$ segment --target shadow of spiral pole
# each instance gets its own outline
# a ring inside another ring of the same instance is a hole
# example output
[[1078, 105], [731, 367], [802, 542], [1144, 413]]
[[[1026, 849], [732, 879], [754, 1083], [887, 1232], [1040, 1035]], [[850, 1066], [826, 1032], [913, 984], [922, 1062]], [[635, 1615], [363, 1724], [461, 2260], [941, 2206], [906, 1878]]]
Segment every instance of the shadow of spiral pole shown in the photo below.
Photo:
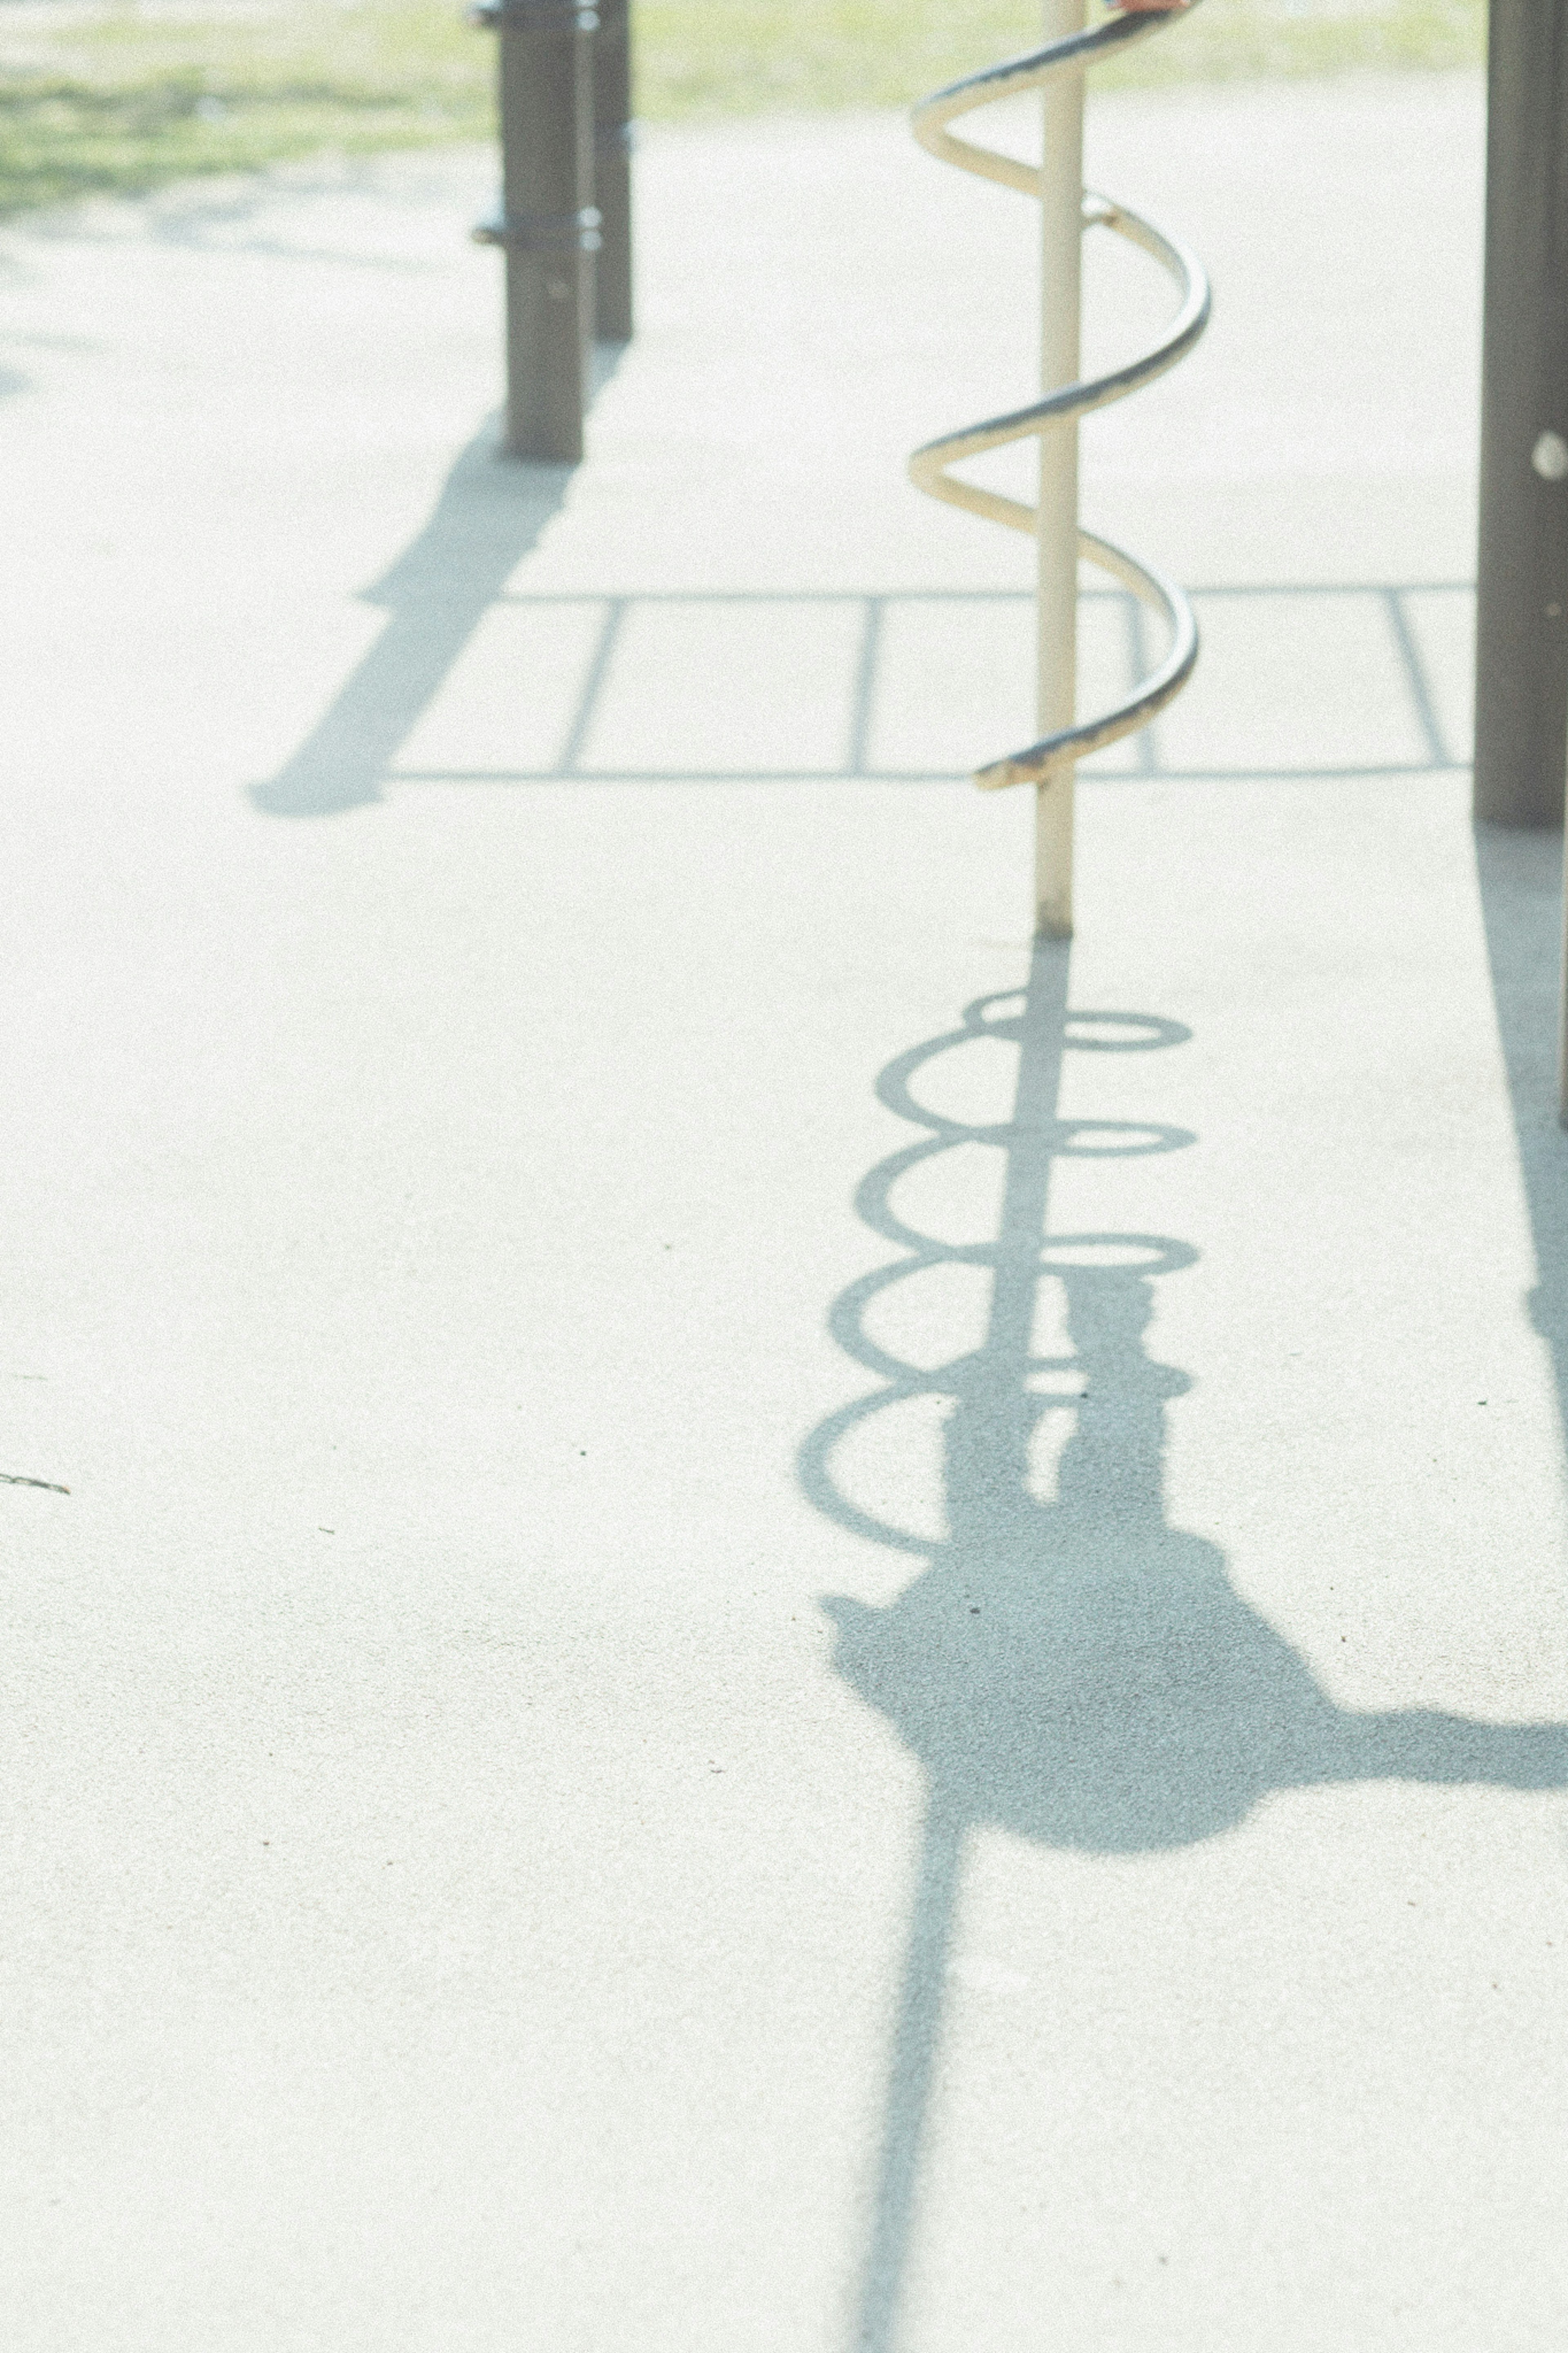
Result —
[[[1028, 990], [984, 998], [966, 1008], [961, 1028], [900, 1056], [879, 1078], [879, 1099], [930, 1133], [874, 1168], [859, 1188], [856, 1206], [866, 1222], [909, 1254], [852, 1284], [834, 1304], [829, 1325], [848, 1354], [879, 1376], [886, 1386], [825, 1419], [802, 1449], [801, 1473], [807, 1494], [829, 1517], [881, 1545], [924, 1556], [931, 1548], [917, 1535], [861, 1511], [840, 1488], [834, 1465], [838, 1446], [874, 1414], [927, 1395], [951, 1398], [944, 1479], [952, 1532], [938, 1613], [984, 1611], [984, 1563], [964, 1564], [967, 1548], [1005, 1535], [1019, 1498], [1028, 1514], [1028, 1451], [1036, 1426], [1066, 1399], [1031, 1388], [1030, 1378], [1076, 1372], [1074, 1360], [1033, 1355], [1037, 1291], [1047, 1276], [1115, 1285], [1142, 1300], [1150, 1272], [1189, 1265], [1196, 1255], [1184, 1245], [1146, 1237], [1087, 1235], [1044, 1244], [1050, 1168], [1058, 1155], [1163, 1152], [1194, 1141], [1183, 1129], [1061, 1120], [1058, 1108], [1063, 1048], [1071, 1040], [1099, 1050], [1140, 1050], [1184, 1041], [1186, 1029], [1153, 1017], [1067, 1015], [1068, 947], [1037, 942]], [[956, 1754], [938, 1733], [946, 1755], [931, 1771], [894, 2043], [857, 2343], [882, 2353], [893, 2341], [935, 2059], [966, 1833], [984, 1808], [950, 1768]], [[887, 1353], [867, 1333], [866, 1315], [884, 1291], [931, 1267], [957, 1262], [991, 1271], [987, 1331], [980, 1350], [926, 1372]], [[925, 1161], [969, 1143], [1005, 1151], [1006, 1176], [995, 1240], [957, 1245], [918, 1231], [897, 1215], [893, 1190]], [[994, 1127], [948, 1119], [920, 1103], [911, 1089], [924, 1069], [941, 1057], [986, 1039], [1016, 1043], [1019, 1052], [1012, 1119]], [[840, 1630], [838, 1665], [877, 1702], [904, 1714], [877, 1668], [878, 1619], [892, 1631], [900, 1608], [880, 1613], [840, 1599], [826, 1604]], [[926, 1679], [945, 1672], [941, 1650], [916, 1664], [916, 1683], [940, 1712], [943, 1702]], [[916, 1727], [915, 1746], [928, 1751], [931, 1742]]]
[[[1167, 1524], [1163, 1497], [1164, 1410], [1191, 1383], [1144, 1349], [1158, 1282], [1196, 1265], [1193, 1246], [1155, 1233], [1047, 1231], [1051, 1169], [1058, 1160], [1162, 1155], [1194, 1141], [1177, 1126], [1067, 1119], [1058, 1108], [1065, 1052], [1152, 1052], [1181, 1046], [1186, 1029], [1152, 1015], [1068, 1011], [1067, 945], [1037, 941], [1027, 990], [978, 999], [953, 1030], [908, 1050], [880, 1074], [880, 1101], [925, 1133], [869, 1172], [857, 1196], [860, 1216], [900, 1254], [847, 1287], [829, 1312], [835, 1336], [878, 1386], [823, 1420], [801, 1450], [801, 1482], [813, 1504], [846, 1530], [921, 1563], [897, 1600], [883, 1608], [829, 1597], [837, 1670], [921, 1761], [925, 1785], [923, 1828], [895, 2016], [856, 2342], [874, 2353], [895, 2347], [942, 2040], [943, 2000], [969, 1833], [986, 1827], [1051, 1848], [1127, 1856], [1171, 1850], [1234, 1830], [1270, 1791], [1377, 1778], [1542, 1789], [1568, 1786], [1568, 1725], [1488, 1723], [1427, 1710], [1362, 1712], [1339, 1708], [1289, 1642], [1237, 1595], [1217, 1546]], [[934, 1397], [946, 1404], [940, 1456], [946, 1532], [933, 1539], [881, 1516], [853, 1499], [838, 1458], [872, 1418]], [[900, 1358], [868, 1328], [872, 1310], [896, 1286], [952, 1265], [976, 1268], [989, 1289], [981, 1345], [930, 1368]], [[977, 1145], [1003, 1155], [1002, 1207], [994, 1237], [956, 1242], [919, 1230], [898, 1208], [903, 1181], [943, 1153]], [[933, 1065], [998, 1040], [1017, 1050], [1012, 1117], [993, 1125], [952, 1119], [921, 1099]], [[1039, 1354], [1037, 1313], [1049, 1286], [1068, 1346]], [[1054, 1492], [1031, 1472], [1040, 1439], [1061, 1431]]]

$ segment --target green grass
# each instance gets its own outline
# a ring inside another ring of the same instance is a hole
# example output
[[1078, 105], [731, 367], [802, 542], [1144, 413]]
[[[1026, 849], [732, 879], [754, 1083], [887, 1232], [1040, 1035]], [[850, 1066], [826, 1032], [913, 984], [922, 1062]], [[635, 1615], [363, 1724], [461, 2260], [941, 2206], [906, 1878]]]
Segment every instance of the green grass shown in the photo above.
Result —
[[[100, 9], [0, 6], [0, 214], [97, 194], [132, 194], [191, 174], [244, 169], [327, 151], [353, 153], [485, 138], [493, 134], [493, 37], [468, 27], [455, 0], [257, 0], [255, 6], [162, 16], [130, 0], [108, 0]], [[1040, 19], [1036, 0], [641, 0], [637, 8], [638, 111], [650, 120], [904, 104], [923, 90], [1031, 44]], [[1486, 0], [1208, 0], [1191, 18], [1152, 38], [1100, 77], [1100, 85], [1468, 64], [1483, 51]]]
[[[905, 105], [922, 92], [1035, 44], [1042, 15], [1036, 0], [641, 0], [641, 110], [650, 117]], [[1486, 0], [1205, 0], [1191, 17], [1162, 30], [1095, 74], [1094, 88], [1164, 84], [1184, 79], [1314, 74], [1365, 67], [1388, 69], [1470, 64], [1484, 56]]]
[[331, 149], [348, 153], [489, 137], [493, 131], [492, 53], [487, 37], [468, 27], [458, 9], [420, 0], [372, 0], [359, 7], [295, 2], [263, 11], [159, 19], [124, 4], [49, 26], [30, 10], [14, 29], [0, 6], [0, 212], [100, 193], [131, 194], [192, 174], [248, 168]]

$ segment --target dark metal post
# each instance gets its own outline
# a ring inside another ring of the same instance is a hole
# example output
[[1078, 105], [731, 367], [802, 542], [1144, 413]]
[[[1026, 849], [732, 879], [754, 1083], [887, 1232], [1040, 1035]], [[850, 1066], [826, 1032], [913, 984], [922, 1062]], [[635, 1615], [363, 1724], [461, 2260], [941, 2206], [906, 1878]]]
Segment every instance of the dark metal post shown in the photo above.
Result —
[[1479, 818], [1512, 826], [1557, 826], [1563, 821], [1565, 762], [1568, 757], [1568, 0], [1491, 0], [1478, 604], [1475, 812]]
[[632, 140], [629, 0], [595, 0], [599, 22], [594, 69], [595, 133], [595, 202], [601, 216], [601, 248], [596, 265], [596, 335], [606, 342], [627, 343], [633, 334], [633, 292], [630, 153]]
[[583, 417], [588, 396], [594, 318], [594, 257], [600, 240], [593, 197], [593, 39], [598, 18], [577, 0], [481, 0], [474, 18], [499, 27], [503, 191], [501, 216], [474, 231], [477, 238], [505, 250], [508, 388], [506, 447], [517, 456], [574, 463], [583, 456]]

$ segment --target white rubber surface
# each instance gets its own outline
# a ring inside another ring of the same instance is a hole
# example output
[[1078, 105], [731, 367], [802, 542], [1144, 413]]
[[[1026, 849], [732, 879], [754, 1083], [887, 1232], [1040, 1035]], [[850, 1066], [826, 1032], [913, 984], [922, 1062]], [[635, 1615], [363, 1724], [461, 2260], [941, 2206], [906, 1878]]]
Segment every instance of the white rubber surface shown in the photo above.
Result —
[[[286, 174], [18, 227], [0, 240], [7, 516], [0, 551], [5, 743], [0, 1472], [0, 1532], [5, 1753], [2, 2338], [19, 2353], [1549, 2353], [1568, 2328], [1568, 1621], [1563, 1591], [1564, 1151], [1552, 1114], [1557, 844], [1470, 836], [1466, 757], [1481, 112], [1470, 79], [1096, 103], [1091, 173], [1206, 253], [1217, 320], [1191, 365], [1085, 432], [1086, 520], [1197, 587], [1206, 649], [1189, 699], [1082, 786], [1079, 942], [1029, 971], [1026, 806], [961, 781], [1028, 727], [1028, 550], [906, 490], [904, 450], [1029, 383], [1028, 207], [940, 171], [881, 119], [650, 137], [640, 154], [641, 333], [602, 391], [576, 478], [495, 461], [498, 279], [464, 235], [490, 193], [486, 158]], [[1085, 692], [1129, 658], [1123, 607], [1085, 608]], [[1100, 347], [1131, 339], [1142, 279], [1099, 282]]]

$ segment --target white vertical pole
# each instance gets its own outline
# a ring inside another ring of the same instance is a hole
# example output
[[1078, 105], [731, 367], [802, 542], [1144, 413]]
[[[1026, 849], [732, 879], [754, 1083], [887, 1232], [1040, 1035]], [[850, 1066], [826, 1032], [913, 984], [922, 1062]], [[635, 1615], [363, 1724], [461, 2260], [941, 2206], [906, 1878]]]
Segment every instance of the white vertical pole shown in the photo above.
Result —
[[[1044, 142], [1042, 179], [1042, 389], [1047, 393], [1077, 379], [1079, 370], [1084, 75], [1081, 71], [1054, 75], [1044, 90]], [[1039, 475], [1037, 721], [1041, 736], [1071, 724], [1075, 714], [1079, 501], [1077, 419], [1042, 436]], [[1039, 936], [1071, 937], [1074, 769], [1064, 765], [1038, 789], [1036, 845], [1036, 928]], [[1047, 41], [1082, 30], [1086, 22], [1086, 0], [1044, 0], [1044, 32]]]

